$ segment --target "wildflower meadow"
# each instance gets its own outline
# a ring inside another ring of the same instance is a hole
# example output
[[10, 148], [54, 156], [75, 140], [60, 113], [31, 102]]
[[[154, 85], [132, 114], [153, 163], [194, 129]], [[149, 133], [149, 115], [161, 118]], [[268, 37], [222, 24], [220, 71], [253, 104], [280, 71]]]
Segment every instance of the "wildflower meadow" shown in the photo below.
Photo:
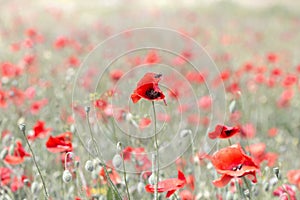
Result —
[[112, 0], [90, 1], [68, 0], [48, 1], [18, 0], [2, 1], [0, 10], [0, 200], [163, 200], [295, 200], [300, 199], [300, 49], [300, 4], [295, 1], [187, 1]]

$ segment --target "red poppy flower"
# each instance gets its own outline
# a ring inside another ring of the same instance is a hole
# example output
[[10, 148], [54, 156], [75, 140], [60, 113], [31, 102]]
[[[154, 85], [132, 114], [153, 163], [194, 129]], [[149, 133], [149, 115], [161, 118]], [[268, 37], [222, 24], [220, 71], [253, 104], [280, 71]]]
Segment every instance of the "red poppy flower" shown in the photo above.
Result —
[[48, 104], [48, 100], [47, 99], [43, 99], [38, 101], [33, 102], [30, 108], [30, 110], [31, 114], [35, 115], [39, 113], [39, 112], [44, 106]]
[[46, 143], [47, 150], [53, 153], [64, 152], [71, 152], [72, 150], [72, 142], [71, 144], [72, 137], [72, 133], [70, 132], [66, 132], [54, 137], [52, 136], [50, 136]]
[[236, 144], [222, 149], [212, 155], [211, 160], [211, 161], [215, 168], [218, 173], [222, 175], [220, 179], [214, 180], [213, 183], [216, 187], [223, 187], [227, 185], [231, 179], [236, 177], [239, 178], [245, 176], [246, 176], [251, 179], [253, 183], [257, 183], [256, 175], [256, 171], [260, 169], [259, 168], [258, 165], [254, 162], [253, 158], [245, 154], [240, 145]]
[[131, 96], [133, 103], [137, 103], [141, 98], [152, 101], [155, 100], [163, 100], [166, 105], [165, 98], [165, 96], [158, 86], [158, 82], [160, 81], [162, 75], [160, 74], [150, 73], [146, 73], [143, 78], [139, 81], [136, 88]]
[[275, 190], [273, 191], [273, 195], [276, 196], [277, 196], [282, 200], [297, 200], [296, 195], [296, 193], [290, 185], [284, 184], [283, 185], [279, 187]]
[[300, 190], [300, 169], [297, 170], [292, 170], [288, 171], [287, 176], [289, 183], [296, 185]]
[[249, 138], [247, 139], [253, 138], [256, 134], [256, 129], [254, 125], [250, 123], [249, 123], [242, 125], [240, 129], [241, 136], [244, 138]]
[[0, 177], [1, 185], [6, 185], [10, 183], [11, 179], [11, 170], [8, 168], [4, 167], [0, 167]]
[[209, 133], [209, 138], [213, 139], [220, 138], [224, 139], [229, 138], [240, 132], [240, 129], [237, 127], [231, 127], [223, 125], [218, 125], [215, 127], [215, 131]]
[[15, 145], [14, 151], [12, 155], [8, 154], [4, 159], [5, 162], [11, 165], [15, 165], [20, 164], [24, 162], [25, 157], [30, 157], [31, 155], [25, 151], [24, 147], [22, 145], [21, 141], [19, 140], [16, 141], [16, 147]]
[[41, 121], [37, 121], [33, 128], [33, 133], [32, 135], [28, 135], [28, 139], [30, 140], [34, 140], [38, 138], [45, 138], [47, 135], [52, 129], [50, 128], [45, 128], [45, 122]]
[[[160, 193], [167, 192], [166, 197], [167, 198], [171, 196], [177, 190], [184, 187], [186, 183], [186, 179], [184, 174], [180, 171], [178, 171], [178, 178], [172, 178], [168, 179], [158, 182], [157, 192]], [[154, 193], [155, 191], [155, 186], [149, 184], [145, 186], [146, 191], [150, 193]]]

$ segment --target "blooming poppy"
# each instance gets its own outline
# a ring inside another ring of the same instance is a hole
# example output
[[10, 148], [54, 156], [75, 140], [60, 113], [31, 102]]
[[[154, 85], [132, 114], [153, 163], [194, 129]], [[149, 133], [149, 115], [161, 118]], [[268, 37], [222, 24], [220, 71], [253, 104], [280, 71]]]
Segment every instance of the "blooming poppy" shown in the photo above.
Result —
[[[159, 193], [167, 192], [166, 197], [167, 198], [171, 196], [177, 190], [184, 187], [186, 183], [186, 179], [184, 174], [180, 171], [178, 171], [178, 178], [172, 178], [168, 179], [158, 182], [157, 191]], [[146, 191], [150, 193], [154, 193], [155, 191], [155, 186], [150, 184], [149, 184], [145, 186]]]
[[11, 165], [15, 165], [20, 164], [24, 162], [25, 157], [30, 157], [31, 155], [25, 151], [24, 147], [22, 145], [21, 141], [19, 140], [16, 141], [16, 145], [15, 147], [12, 155], [8, 154], [4, 159], [5, 162]]
[[182, 200], [194, 200], [194, 196], [191, 191], [187, 190], [184, 190], [180, 192], [179, 195], [181, 199]]
[[227, 185], [231, 179], [236, 177], [239, 178], [245, 176], [246, 176], [251, 179], [253, 183], [257, 183], [256, 175], [256, 171], [259, 170], [259, 166], [255, 163], [253, 158], [245, 154], [240, 145], [241, 144], [237, 144], [221, 149], [212, 155], [211, 160], [212, 163], [218, 173], [222, 175], [219, 179], [213, 181], [213, 184], [217, 187], [223, 187]]
[[224, 139], [229, 138], [240, 132], [240, 129], [237, 127], [231, 127], [223, 125], [218, 125], [216, 126], [214, 131], [209, 133], [209, 138], [213, 139], [220, 138]]
[[132, 157], [130, 156], [133, 156], [135, 161], [136, 161], [135, 166], [136, 170], [139, 172], [145, 171], [151, 168], [151, 162], [148, 157], [146, 153], [144, 148], [142, 147], [134, 148], [130, 146], [129, 146], [123, 149], [123, 157], [124, 161], [130, 161]]
[[31, 140], [35, 140], [37, 138], [43, 138], [53, 129], [49, 128], [45, 128], [45, 122], [43, 121], [37, 121], [33, 128], [33, 133], [32, 135], [28, 135], [28, 139]]
[[165, 96], [158, 86], [158, 82], [160, 81], [162, 75], [161, 74], [151, 73], [146, 73], [143, 78], [139, 81], [136, 88], [131, 96], [133, 103], [137, 103], [141, 98], [152, 101], [155, 100], [163, 100], [166, 105], [165, 98]]
[[53, 153], [64, 152], [71, 152], [72, 150], [72, 142], [71, 144], [72, 137], [72, 133], [70, 132], [66, 132], [56, 136], [50, 136], [46, 143], [47, 150]]

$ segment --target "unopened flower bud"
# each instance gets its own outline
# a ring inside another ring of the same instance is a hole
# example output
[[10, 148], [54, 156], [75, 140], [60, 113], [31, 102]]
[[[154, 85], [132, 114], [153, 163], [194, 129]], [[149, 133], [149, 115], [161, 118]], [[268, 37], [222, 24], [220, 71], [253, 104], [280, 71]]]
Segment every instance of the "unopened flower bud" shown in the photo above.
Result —
[[117, 144], [117, 152], [120, 153], [122, 152], [122, 144], [123, 143], [119, 142]]
[[236, 109], [236, 101], [234, 100], [230, 103], [229, 108], [230, 113], [233, 113]]
[[280, 171], [278, 167], [274, 167], [276, 168], [273, 168], [273, 171], [276, 177], [279, 179], [281, 178], [280, 173]]
[[115, 168], [120, 168], [122, 164], [122, 159], [120, 155], [118, 154], [116, 154], [113, 158], [112, 163]]
[[22, 124], [19, 124], [19, 129], [24, 132], [26, 130], [26, 126], [23, 122]]
[[85, 165], [85, 170], [89, 172], [92, 172], [94, 169], [93, 162], [90, 160], [88, 160]]
[[149, 184], [154, 185], [155, 183], [156, 182], [154, 173], [152, 173], [150, 177], [148, 179]]
[[8, 148], [7, 150], [6, 148], [2, 150], [0, 154], [0, 159], [3, 160], [8, 154]]
[[31, 186], [31, 190], [32, 194], [36, 195], [38, 193], [39, 189], [39, 184], [35, 181], [34, 181]]
[[142, 194], [145, 190], [145, 184], [143, 182], [139, 182], [137, 185], [137, 189], [138, 193]]
[[72, 179], [72, 175], [69, 170], [64, 170], [63, 175], [63, 180], [65, 183], [69, 183]]
[[85, 110], [87, 114], [88, 113], [90, 112], [90, 106], [85, 106]]
[[183, 138], [187, 136], [187, 135], [192, 133], [191, 130], [187, 129], [185, 129], [180, 132], [180, 137]]

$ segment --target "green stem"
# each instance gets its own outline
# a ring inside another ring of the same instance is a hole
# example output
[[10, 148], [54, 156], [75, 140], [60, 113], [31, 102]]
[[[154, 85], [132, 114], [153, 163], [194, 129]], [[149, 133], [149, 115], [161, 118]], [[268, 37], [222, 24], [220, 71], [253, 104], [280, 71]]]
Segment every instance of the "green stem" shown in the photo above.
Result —
[[155, 108], [154, 101], [152, 101], [152, 105], [154, 118], [154, 138], [155, 142], [156, 158], [156, 168], [157, 166], [156, 174], [155, 191], [155, 196], [157, 200], [158, 198], [158, 193], [157, 188], [158, 190], [159, 174], [159, 151], [158, 146], [157, 135], [156, 118], [156, 112]]
[[128, 198], [128, 200], [130, 200], [130, 195], [129, 191], [128, 186], [126, 175], [125, 162], [124, 161], [123, 152], [121, 153], [122, 157], [123, 170], [123, 174], [124, 178], [127, 194]]
[[42, 182], [43, 187], [45, 195], [45, 199], [47, 200], [49, 197], [46, 186], [45, 182], [40, 170], [35, 158], [35, 155], [27, 138], [25, 133], [25, 129], [24, 129], [22, 130], [21, 130], [25, 138], [27, 144], [29, 148], [32, 155], [33, 160], [35, 165], [37, 169]]
[[101, 162], [102, 162], [104, 171], [105, 173], [105, 175], [112, 188], [118, 196], [119, 199], [123, 199], [122, 198], [118, 190], [110, 178], [109, 174], [107, 170], [106, 165], [103, 160], [99, 150], [95, 139], [93, 133], [93, 131], [92, 131], [89, 119], [89, 111], [87, 111], [86, 114], [87, 121], [89, 129], [90, 135], [94, 145], [96, 152], [99, 157]]

